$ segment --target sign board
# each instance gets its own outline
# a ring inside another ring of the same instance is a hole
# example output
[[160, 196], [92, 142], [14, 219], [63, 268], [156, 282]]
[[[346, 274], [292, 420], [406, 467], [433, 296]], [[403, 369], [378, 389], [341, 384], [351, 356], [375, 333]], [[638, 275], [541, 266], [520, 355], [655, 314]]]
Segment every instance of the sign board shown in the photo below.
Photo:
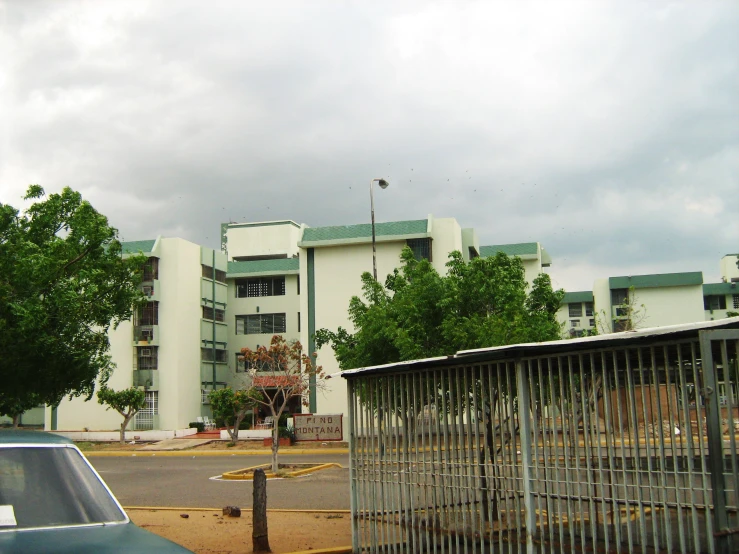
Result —
[[339, 441], [343, 440], [343, 414], [293, 414], [295, 435], [297, 441]]

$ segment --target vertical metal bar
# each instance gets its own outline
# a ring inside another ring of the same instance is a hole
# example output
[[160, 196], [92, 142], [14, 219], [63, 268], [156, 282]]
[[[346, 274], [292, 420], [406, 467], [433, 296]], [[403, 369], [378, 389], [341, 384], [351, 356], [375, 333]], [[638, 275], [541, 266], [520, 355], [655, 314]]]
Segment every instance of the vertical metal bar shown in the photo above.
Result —
[[[478, 403], [478, 394], [482, 389], [480, 366], [470, 367], [471, 372], [472, 394], [472, 405], [470, 410], [473, 415], [473, 431], [470, 438], [470, 463], [475, 470], [473, 477], [473, 486], [472, 490], [475, 503], [476, 527], [477, 536], [481, 539], [478, 547], [482, 548], [485, 532], [483, 507], [482, 498], [482, 469], [480, 466], [480, 455], [482, 451], [480, 447], [480, 413]], [[478, 541], [473, 542], [473, 552], [477, 552], [478, 546]]]
[[[724, 474], [724, 460], [723, 445], [718, 396], [718, 387], [712, 349], [711, 331], [700, 331], [699, 335], [704, 383], [704, 389], [703, 394], [707, 401], [706, 410], [709, 459], [714, 510], [713, 514], [716, 531], [720, 532], [728, 530], [728, 517], [726, 509], [726, 500]], [[729, 535], [720, 535], [715, 537], [715, 550], [717, 554], [729, 554]]]
[[457, 476], [457, 481], [459, 505], [458, 510], [461, 515], [461, 527], [456, 527], [456, 547], [458, 552], [463, 547], [464, 543], [460, 544], [461, 532], [468, 526], [467, 507], [465, 504], [464, 483], [464, 473], [465, 469], [460, 459], [462, 456], [463, 446], [461, 443], [464, 437], [463, 430], [463, 421], [464, 413], [461, 388], [459, 367], [455, 367], [456, 399], [455, 398], [456, 416], [456, 422], [453, 428], [452, 436], [454, 440], [454, 446], [455, 465]]
[[[609, 525], [609, 520], [613, 524], [618, 507], [614, 500], [613, 488], [614, 474], [614, 468], [611, 438], [613, 433], [612, 416], [610, 409], [610, 400], [609, 375], [606, 371], [607, 361], [607, 352], [602, 350], [597, 358], [591, 353], [591, 364], [593, 373], [596, 373], [596, 361], [599, 360], [600, 366], [600, 372], [599, 377], [601, 381], [604, 435], [605, 441], [605, 453], [603, 453], [603, 439], [601, 435], [598, 419], [599, 408], [598, 403], [598, 395], [595, 394], [596, 428], [596, 433], [598, 449], [598, 463], [600, 471], [602, 503], [601, 501], [603, 520], [603, 533], [606, 551], [610, 551], [611, 529], [613, 533], [617, 551], [620, 550], [619, 532], [615, 525]], [[607, 458], [607, 466], [604, 473], [603, 457]], [[607, 484], [604, 480], [604, 474], [607, 476]]]
[[[548, 435], [547, 415], [545, 413], [546, 405], [544, 396], [546, 385], [543, 375], [542, 368], [542, 358], [537, 358], [535, 361], [536, 382], [538, 382], [538, 398], [536, 399], [539, 405], [537, 412], [541, 414], [541, 428], [540, 433], [536, 434], [534, 442], [538, 443], [540, 435], [542, 443], [540, 456], [542, 460], [543, 478], [543, 491], [539, 494], [539, 498], [544, 494], [544, 504], [546, 513], [547, 531], [549, 535], [550, 547], [554, 544], [553, 506], [555, 505], [553, 499], [551, 498], [553, 478], [550, 468], [551, 455], [550, 442]], [[540, 511], [540, 516], [542, 523], [544, 520], [544, 514]], [[544, 534], [542, 528], [542, 540]], [[538, 416], [533, 419], [537, 420]]]
[[358, 481], [356, 475], [357, 435], [355, 405], [355, 394], [354, 396], [355, 383], [353, 379], [347, 379], [347, 397], [349, 424], [349, 446], [350, 450], [349, 463], [350, 497], [350, 505], [352, 536], [352, 552], [359, 552], [359, 539], [358, 524], [357, 501], [357, 491]]
[[[648, 423], [652, 418], [653, 412], [652, 407], [651, 394], [645, 401], [645, 388], [648, 396], [650, 389], [645, 387], [645, 374], [642, 349], [638, 347], [637, 352], [639, 375], [639, 380], [641, 388], [641, 395], [643, 418], [645, 430], [645, 444], [647, 460], [647, 476], [650, 510], [650, 520], [652, 524], [652, 532], [653, 546], [657, 549], [659, 543], [658, 530], [658, 523], [656, 515], [656, 504], [654, 499], [655, 489], [652, 482], [654, 470], [652, 463], [652, 453], [653, 439], [654, 423]], [[643, 546], [648, 545], [648, 536], [645, 536]], [[647, 409], [646, 401], [649, 401], [649, 412]], [[649, 430], [650, 424], [652, 429], [651, 434]]]
[[557, 427], [557, 414], [559, 414], [560, 426], [563, 424], [562, 417], [562, 413], [556, 400], [555, 387], [555, 383], [560, 381], [559, 377], [555, 380], [557, 374], [552, 368], [554, 357], [547, 357], [547, 373], [546, 373], [548, 385], [548, 408], [551, 412], [550, 416], [551, 420], [550, 455], [554, 462], [553, 475], [553, 488], [552, 492], [556, 495], [553, 502], [556, 506], [558, 534], [558, 540], [560, 547], [560, 552], [564, 553], [564, 531], [562, 503], [561, 499], [564, 494], [561, 488], [561, 470], [559, 462], [559, 431]]
[[[572, 370], [571, 361], [569, 356], [564, 357], [560, 356], [558, 360], [561, 375], [560, 384], [560, 389], [562, 397], [563, 411], [565, 402], [570, 405], [567, 411], [570, 415], [569, 420], [565, 426], [563, 421], [563, 443], [565, 474], [565, 492], [567, 496], [566, 504], [567, 512], [567, 526], [570, 537], [569, 545], [575, 545], [575, 531], [573, 523], [574, 506], [573, 499], [575, 493], [572, 476], [573, 472], [572, 462], [573, 456], [572, 445], [578, 441], [577, 425], [574, 398], [574, 392], [572, 384]], [[565, 389], [565, 383], [568, 385]]]
[[371, 510], [372, 508], [370, 530], [372, 552], [377, 552], [379, 547], [380, 534], [378, 532], [378, 519], [380, 515], [378, 508], [378, 501], [377, 496], [379, 485], [378, 449], [379, 443], [379, 436], [374, 435], [380, 431], [376, 428], [375, 424], [379, 408], [375, 392], [377, 381], [377, 377], [372, 377], [368, 381], [369, 406], [375, 408], [375, 412], [370, 414], [371, 450], [371, 465], [372, 469], [371, 478]]
[[[444, 451], [442, 437], [442, 424], [440, 419], [442, 415], [446, 418], [446, 413], [443, 407], [444, 390], [440, 383], [438, 371], [433, 371], [433, 389], [436, 396], [435, 406], [436, 405], [435, 415], [436, 445], [438, 456], [439, 501], [437, 505], [438, 515], [436, 516], [437, 528], [435, 536], [439, 536], [441, 529], [447, 528], [446, 517], [446, 509], [447, 497], [445, 488], [446, 478], [446, 474], [448, 465], [444, 463]], [[446, 554], [446, 539], [442, 538], [440, 542], [441, 548], [441, 554]]]
[[[672, 475], [674, 486], [669, 488], [674, 489], [677, 516], [676, 520], [679, 546], [682, 553], [686, 553], [686, 545], [683, 524], [683, 513], [682, 500], [680, 492], [680, 477], [678, 469], [679, 463], [677, 442], [679, 436], [682, 440], [682, 435], [677, 435], [675, 431], [678, 427], [675, 422], [675, 415], [677, 415], [679, 420], [680, 413], [677, 399], [671, 394], [672, 384], [670, 375], [672, 365], [670, 362], [670, 350], [668, 345], [664, 345], [662, 354], [664, 360], [665, 378], [667, 402], [667, 412], [669, 425], [670, 447], [670, 453], [672, 458], [673, 470]], [[668, 546], [668, 550], [672, 545], [672, 534], [671, 524], [667, 526], [669, 539]], [[665, 510], [668, 521], [672, 520], [670, 505], [666, 505]], [[673, 414], [673, 397], [675, 401], [674, 405], [678, 410], [678, 414]], [[670, 490], [668, 488], [666, 501], [670, 501], [669, 494]], [[677, 391], [674, 392], [676, 397]]]
[[[598, 538], [597, 515], [595, 504], [597, 496], [596, 491], [596, 485], [594, 481], [593, 452], [593, 445], [590, 398], [589, 393], [586, 387], [586, 381], [584, 370], [583, 354], [578, 354], [577, 358], [580, 378], [580, 387], [583, 409], [583, 424], [584, 430], [583, 435], [587, 481], [587, 488], [588, 508], [590, 523], [591, 534], [589, 538], [593, 544], [597, 543]], [[584, 521], [581, 526], [582, 530], [582, 537], [584, 541], [587, 534], [587, 527]]]
[[[440, 380], [442, 397], [443, 431], [443, 449], [445, 461], [445, 478], [444, 480], [446, 492], [444, 502], [444, 508], [442, 522], [442, 527], [447, 530], [444, 543], [447, 543], [449, 538], [448, 530], [452, 528], [456, 523], [455, 509], [454, 505], [455, 501], [454, 486], [454, 474], [451, 459], [451, 452], [449, 435], [450, 407], [449, 403], [451, 391], [448, 378], [448, 370], [444, 370], [440, 372]], [[453, 520], [450, 516], [454, 516]]]
[[524, 509], [527, 554], [534, 554], [534, 538], [536, 518], [534, 510], [534, 501], [532, 477], [532, 450], [531, 417], [529, 391], [529, 379], [526, 373], [523, 360], [518, 359], [516, 363], [516, 378], [518, 394], [518, 419], [521, 439], [521, 453], [523, 469]]
[[[532, 497], [535, 501], [534, 511], [535, 517], [535, 533], [543, 538], [544, 530], [539, 526], [543, 527], [545, 510], [542, 506], [542, 490], [546, 490], [546, 480], [542, 478], [543, 471], [540, 468], [540, 460], [543, 460], [543, 456], [539, 452], [539, 439], [540, 433], [536, 411], [536, 404], [537, 400], [535, 390], [535, 378], [533, 366], [535, 360], [524, 360], [522, 363], [527, 376], [527, 389], [530, 411], [529, 417], [532, 429], [531, 448], [532, 472], [532, 488]], [[543, 487], [537, 486], [543, 482]]]
[[[729, 436], [729, 453], [731, 465], [731, 471], [733, 474], [733, 484], [732, 491], [734, 494], [734, 504], [737, 504], [737, 497], [739, 485], [739, 476], [737, 458], [737, 446], [735, 434], [733, 410], [735, 406], [735, 401], [733, 391], [733, 384], [731, 378], [731, 361], [729, 357], [727, 346], [727, 340], [723, 339], [720, 344], [721, 350], [724, 388], [726, 397], [727, 429]], [[734, 364], [739, 361], [735, 357]]]
[[[694, 451], [692, 422], [691, 418], [687, 391], [688, 385], [685, 373], [686, 362], [683, 359], [682, 344], [677, 348], [678, 380], [680, 395], [680, 400], [685, 417], [685, 423], [682, 433], [682, 440], [685, 441], [687, 449], [685, 455], [687, 466], [687, 473], [686, 477], [689, 494], [687, 501], [690, 511], [692, 527], [693, 546], [694, 552], [700, 552], [701, 548], [700, 535], [700, 529], [696, 504], [696, 499], [693, 480], [695, 475], [694, 459], [696, 455]], [[698, 403], [696, 403], [696, 419], [698, 419], [699, 409]]]
[[410, 464], [409, 459], [411, 440], [411, 427], [409, 417], [414, 411], [409, 383], [409, 377], [407, 373], [402, 376], [399, 386], [401, 407], [401, 412], [406, 415], [406, 426], [404, 426], [403, 440], [403, 444], [402, 448], [398, 448], [399, 452], [398, 481], [399, 503], [399, 533], [405, 550], [408, 548], [408, 539], [409, 535], [407, 524], [410, 520], [409, 499], [409, 494], [407, 494], [407, 482], [410, 471]]
[[398, 489], [398, 481], [392, 477], [400, 474], [400, 469], [397, 463], [397, 457], [399, 448], [398, 439], [398, 426], [394, 424], [397, 420], [397, 409], [395, 405], [395, 393], [398, 389], [398, 375], [391, 374], [386, 377], [384, 391], [386, 408], [384, 412], [388, 420], [383, 427], [387, 432], [388, 437], [386, 453], [389, 457], [388, 463], [386, 505], [387, 516], [385, 520], [388, 528], [387, 534], [390, 546], [385, 548], [394, 554], [398, 552], [401, 542], [398, 538], [398, 512], [396, 508], [395, 496]]
[[[661, 529], [664, 533], [664, 537], [668, 552], [672, 548], [670, 517], [667, 507], [666, 498], [667, 491], [666, 474], [666, 462], [664, 450], [665, 441], [664, 432], [664, 418], [662, 412], [662, 406], [661, 385], [657, 368], [656, 347], [652, 346], [650, 349], [650, 357], [652, 378], [654, 391], [656, 395], [657, 413], [657, 430], [659, 442], [655, 444], [655, 449], [658, 453], [659, 459], [658, 485], [657, 492], [658, 501], [664, 522]], [[654, 521], [659, 522], [660, 520], [656, 513], [653, 513]], [[655, 537], [655, 548], [658, 548], [657, 537]]]
[[[632, 392], [630, 388], [622, 388], [620, 384], [626, 385], [625, 380], [627, 369], [626, 363], [624, 363], [623, 372], [623, 377], [619, 376], [620, 370], [618, 351], [613, 351], [613, 365], [615, 382], [614, 389], [616, 396], [618, 431], [620, 438], [621, 466], [623, 500], [625, 504], [625, 517], [628, 551], [632, 552], [634, 548], [631, 525], [631, 513], [632, 507], [628, 484], [627, 460], [626, 453], [624, 421], [622, 394], [624, 399]], [[633, 436], [630, 436], [629, 444], [631, 453], [629, 457], [633, 460], [633, 445], [632, 447]], [[617, 524], [619, 531], [621, 526], [621, 514], [620, 509], [617, 513], [618, 522]], [[628, 432], [629, 425], [627, 420], [626, 425], [626, 432]], [[633, 513], [638, 513], [635, 508]], [[619, 543], [624, 542], [621, 538]]]
[[[428, 402], [428, 426], [429, 440], [428, 455], [430, 466], [431, 503], [427, 510], [427, 534], [429, 534], [431, 545], [431, 549], [434, 553], [439, 551], [438, 536], [438, 519], [437, 514], [439, 501], [438, 488], [438, 470], [436, 462], [434, 434], [433, 433], [434, 428], [432, 417], [437, 414], [436, 401], [431, 386], [432, 372], [427, 372], [424, 376], [424, 382], [426, 394], [426, 398]], [[425, 421], [427, 416], [425, 413], [423, 416]]]

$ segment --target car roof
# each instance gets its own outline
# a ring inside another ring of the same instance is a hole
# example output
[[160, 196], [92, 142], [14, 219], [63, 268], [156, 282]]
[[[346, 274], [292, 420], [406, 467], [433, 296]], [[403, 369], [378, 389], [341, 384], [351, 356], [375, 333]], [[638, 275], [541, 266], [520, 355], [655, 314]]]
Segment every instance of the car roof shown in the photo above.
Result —
[[56, 444], [71, 444], [74, 442], [69, 439], [60, 435], [41, 431], [0, 430], [0, 447], [5, 445], [26, 444], [41, 444], [45, 445]]

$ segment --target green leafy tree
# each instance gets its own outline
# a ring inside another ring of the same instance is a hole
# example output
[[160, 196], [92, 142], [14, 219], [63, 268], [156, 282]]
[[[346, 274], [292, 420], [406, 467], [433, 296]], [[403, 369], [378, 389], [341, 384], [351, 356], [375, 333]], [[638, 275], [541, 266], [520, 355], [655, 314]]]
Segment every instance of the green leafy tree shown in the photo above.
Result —
[[92, 397], [97, 382], [105, 384], [113, 368], [109, 354], [108, 330], [131, 317], [133, 310], [145, 298], [138, 289], [144, 256], [123, 257], [116, 229], [78, 193], [68, 188], [57, 194], [46, 195], [40, 186], [32, 185], [24, 198], [34, 202], [22, 213], [8, 204], [0, 204], [0, 379], [4, 385], [0, 388], [0, 404], [7, 414], [8, 407], [19, 406], [26, 408], [41, 403], [56, 405], [67, 395]]
[[460, 350], [518, 343], [554, 340], [560, 338], [560, 326], [555, 317], [564, 295], [564, 290], [553, 291], [549, 275], [540, 274], [528, 288], [521, 259], [500, 253], [493, 257], [475, 258], [466, 264], [459, 252], [452, 252], [447, 263], [448, 275], [441, 276], [427, 260], [416, 260], [408, 247], [401, 253], [401, 267], [388, 276], [383, 287], [366, 272], [361, 276], [363, 299], [356, 296], [350, 300], [348, 316], [356, 332], [352, 333], [341, 327], [334, 331], [322, 328], [315, 333], [317, 346], [331, 345], [342, 370], [427, 357], [450, 355]]
[[313, 380], [318, 391], [325, 388], [325, 375], [321, 366], [314, 366], [309, 356], [305, 354], [299, 341], [288, 342], [281, 335], [273, 335], [269, 348], [261, 346], [255, 350], [243, 348], [241, 357], [249, 371], [253, 388], [259, 392], [259, 397], [255, 399], [256, 403], [266, 408], [272, 417], [272, 471], [276, 473], [279, 469], [278, 459], [279, 441], [279, 420], [293, 399], [300, 398], [304, 405], [308, 405], [307, 393]]
[[21, 414], [39, 405], [40, 403], [35, 395], [28, 395], [22, 398], [11, 398], [0, 395], [0, 414], [8, 416], [12, 418], [12, 428], [17, 430]]
[[226, 423], [228, 432], [231, 439], [232, 444], [238, 440], [239, 428], [241, 423], [247, 414], [255, 408], [261, 396], [260, 392], [256, 388], [240, 389], [234, 389], [229, 387], [211, 391], [208, 396], [210, 401], [214, 416], [222, 420]]
[[120, 428], [120, 443], [124, 445], [125, 439], [125, 432], [130, 421], [145, 405], [145, 392], [134, 387], [126, 389], [120, 391], [116, 391], [103, 385], [97, 394], [99, 404], [108, 406], [107, 409], [113, 408], [124, 418]]

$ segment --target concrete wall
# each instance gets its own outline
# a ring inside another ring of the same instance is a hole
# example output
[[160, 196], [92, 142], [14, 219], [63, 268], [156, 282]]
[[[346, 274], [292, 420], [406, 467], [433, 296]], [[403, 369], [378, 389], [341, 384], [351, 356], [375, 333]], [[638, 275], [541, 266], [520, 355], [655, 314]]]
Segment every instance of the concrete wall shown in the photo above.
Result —
[[446, 265], [448, 259], [449, 253], [456, 250], [462, 252], [464, 257], [462, 238], [462, 231], [460, 226], [454, 218], [443, 218], [435, 219], [429, 214], [429, 220], [431, 223], [432, 247], [432, 264], [440, 275], [446, 275], [448, 271]]
[[[635, 289], [635, 302], [639, 310], [644, 310], [646, 317], [638, 327], [643, 328], [696, 322], [705, 320], [702, 285], [684, 286]], [[646, 309], [640, 308], [643, 303]]]
[[739, 259], [736, 254], [732, 254], [722, 257], [720, 263], [720, 268], [721, 276], [727, 280], [727, 281], [731, 281], [733, 279], [739, 279], [739, 267], [737, 267], [737, 260]]
[[301, 231], [299, 227], [291, 223], [281, 223], [277, 224], [270, 222], [262, 224], [250, 224], [242, 226], [235, 224], [228, 227], [226, 231], [227, 242], [228, 260], [232, 260], [236, 256], [260, 256], [282, 254], [287, 254], [287, 257], [292, 257], [298, 254], [297, 244], [300, 238]]

